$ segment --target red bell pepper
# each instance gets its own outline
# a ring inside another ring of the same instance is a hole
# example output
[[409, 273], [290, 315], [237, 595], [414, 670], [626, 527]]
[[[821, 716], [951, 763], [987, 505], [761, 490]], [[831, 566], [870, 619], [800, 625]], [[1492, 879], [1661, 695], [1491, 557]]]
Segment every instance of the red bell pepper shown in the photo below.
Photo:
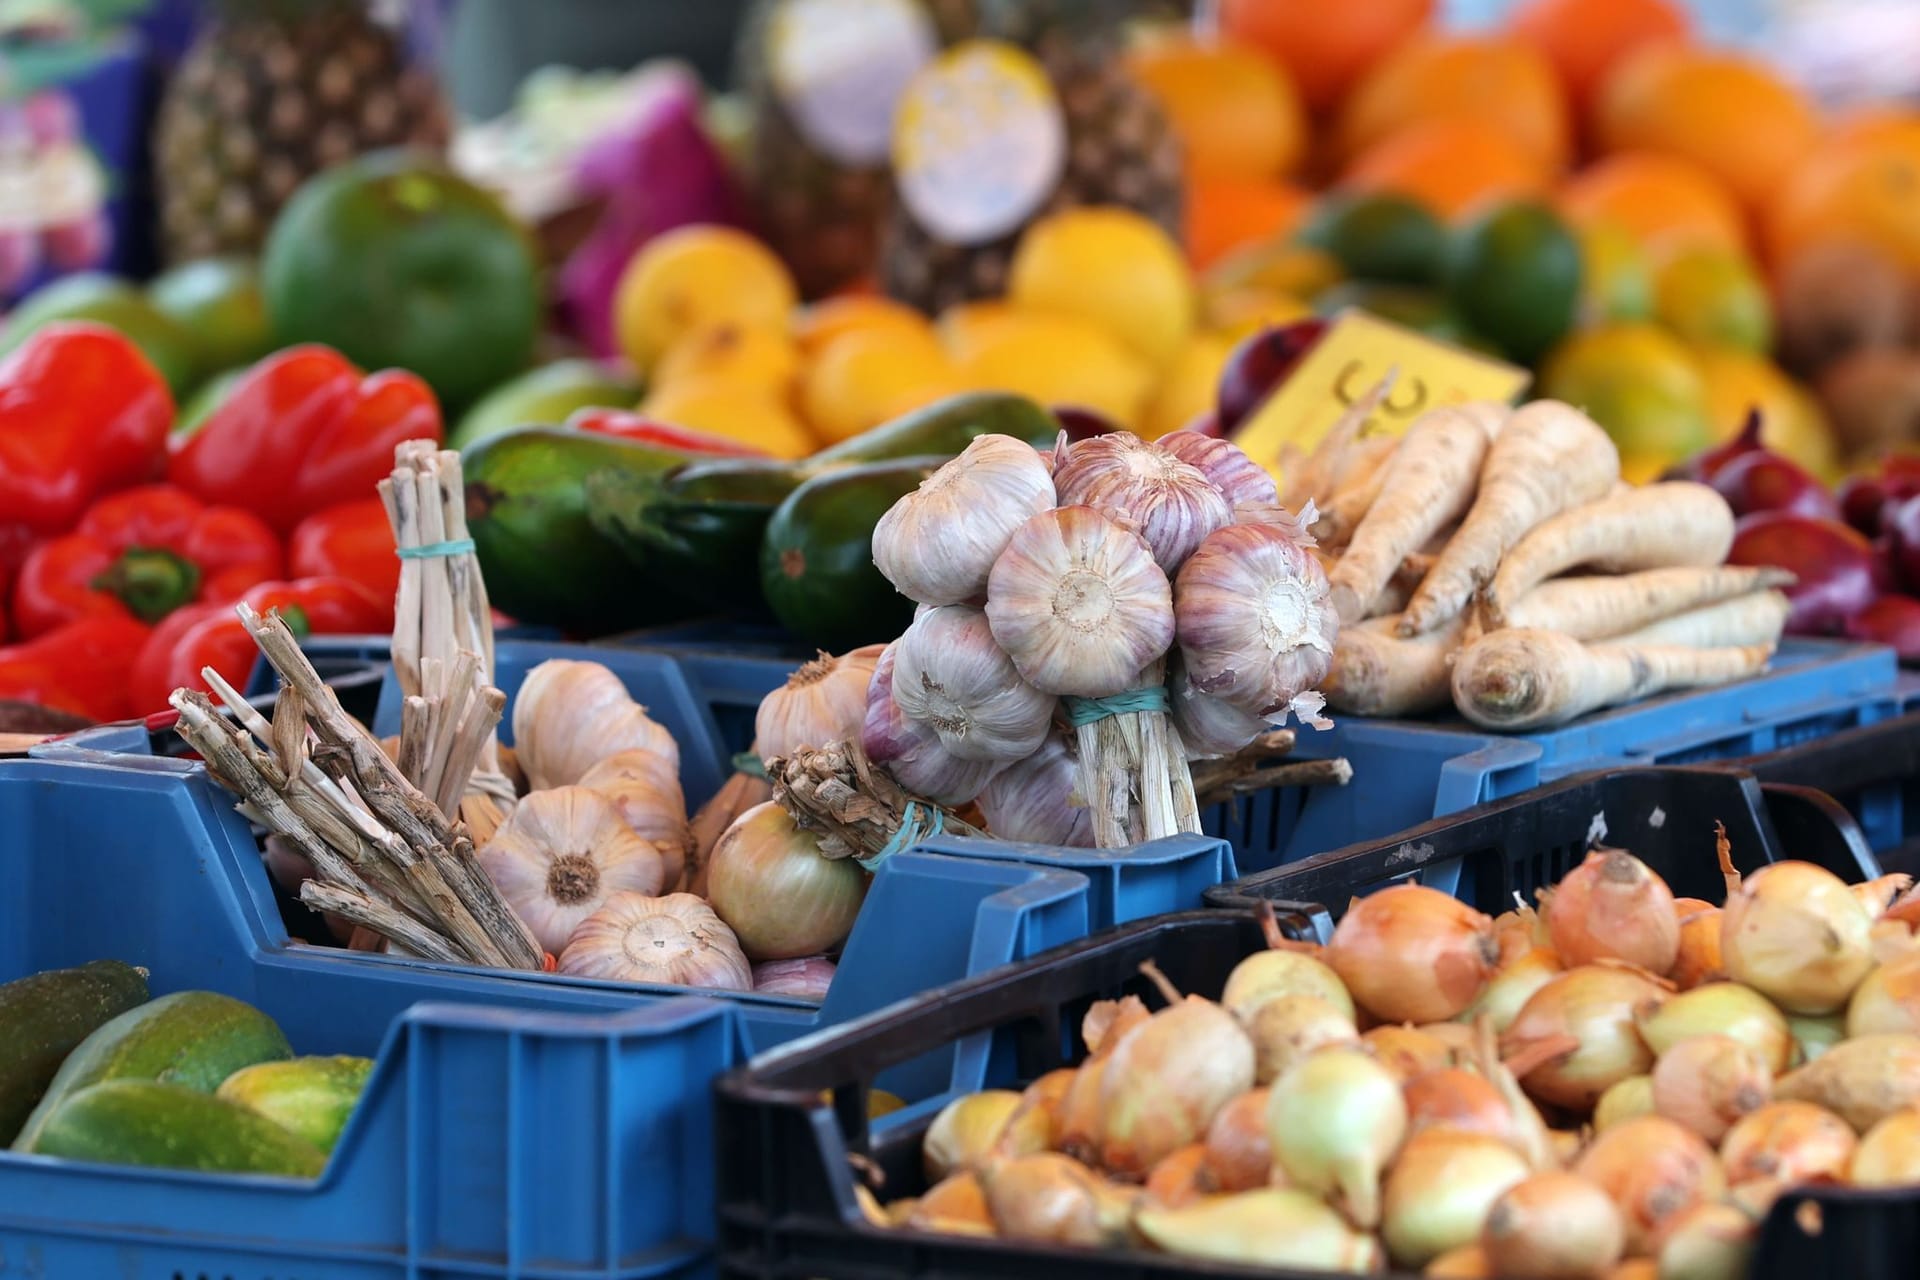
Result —
[[128, 687], [129, 671], [149, 636], [150, 628], [129, 616], [108, 614], [78, 619], [32, 640], [0, 648], [0, 701], [26, 702], [77, 714], [98, 721], [118, 720], [134, 714]]
[[[257, 658], [257, 646], [237, 616], [234, 602], [191, 606], [175, 611], [158, 625], [133, 661], [128, 693], [140, 713], [163, 710], [175, 688], [208, 689], [200, 670], [210, 666], [236, 688], [243, 686]], [[275, 608], [297, 636], [376, 633], [391, 623], [391, 601], [384, 604], [360, 584], [341, 577], [318, 577], [285, 582], [262, 583], [240, 598], [260, 614]]]
[[278, 537], [258, 517], [237, 508], [209, 507], [176, 486], [157, 484], [125, 490], [101, 499], [89, 509], [75, 532], [37, 545], [26, 559], [13, 592], [15, 626], [22, 637], [33, 638], [80, 617], [107, 614], [133, 617], [151, 625], [185, 604], [234, 600], [252, 585], [282, 576], [284, 562]]
[[32, 539], [69, 532], [97, 496], [157, 478], [164, 468], [166, 439], [174, 408], [167, 384], [139, 349], [117, 331], [95, 324], [61, 323], [42, 327], [0, 365], [0, 555], [16, 568]]
[[595, 407], [576, 410], [563, 424], [568, 428], [633, 440], [691, 454], [736, 457], [771, 457], [767, 452], [725, 437], [669, 424], [633, 411]]
[[206, 502], [248, 509], [284, 534], [316, 510], [373, 495], [377, 482], [391, 473], [395, 446], [410, 439], [444, 439], [440, 409], [429, 387], [412, 373], [392, 369], [368, 375], [331, 348], [310, 345], [286, 349], [252, 367], [197, 431], [171, 439], [168, 478]]
[[293, 579], [337, 575], [360, 583], [388, 605], [387, 621], [380, 630], [391, 630], [391, 610], [399, 587], [400, 564], [391, 525], [383, 501], [375, 497], [331, 507], [307, 517], [292, 533], [288, 547], [288, 570]]

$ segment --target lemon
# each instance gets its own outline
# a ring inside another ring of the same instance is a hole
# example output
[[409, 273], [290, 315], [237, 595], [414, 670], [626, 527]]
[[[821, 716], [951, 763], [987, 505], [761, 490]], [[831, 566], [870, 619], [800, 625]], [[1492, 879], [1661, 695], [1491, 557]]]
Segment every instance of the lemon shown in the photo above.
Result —
[[964, 363], [978, 350], [1000, 321], [1020, 313], [1005, 301], [983, 300], [955, 305], [940, 313], [935, 325], [938, 339], [953, 360]]
[[1632, 458], [1641, 479], [1692, 455], [1710, 443], [1707, 388], [1690, 351], [1669, 333], [1651, 324], [1607, 325], [1574, 335], [1547, 358], [1541, 378], [1541, 395], [1580, 407], [1602, 426], [1619, 447], [1624, 463]]
[[1088, 207], [1067, 210], [1036, 221], [1021, 238], [1011, 266], [1008, 298], [1015, 306], [1077, 317], [1107, 331], [1151, 364], [1157, 367], [1172, 359], [1195, 324], [1196, 301], [1193, 283], [1179, 245], [1154, 222], [1130, 210], [1108, 207]]
[[911, 410], [964, 389], [960, 374], [936, 340], [930, 335], [877, 328], [845, 332], [827, 344], [805, 372], [801, 402], [809, 423], [823, 440], [831, 443], [847, 439]]
[[753, 327], [784, 329], [797, 300], [794, 282], [782, 263], [766, 246], [747, 234], [728, 228], [701, 225], [682, 228], [650, 240], [624, 269], [614, 301], [616, 333], [622, 352], [638, 367], [647, 372], [675, 341], [690, 333], [730, 323]]
[[1269, 242], [1247, 246], [1224, 257], [1207, 272], [1202, 286], [1209, 292], [1223, 292], [1244, 288], [1257, 288], [1297, 297], [1310, 297], [1338, 283], [1345, 275], [1341, 262], [1326, 251], [1291, 242]]
[[1640, 242], [1614, 223], [1598, 222], [1577, 231], [1581, 251], [1583, 271], [1577, 321], [1584, 326], [1651, 319], [1653, 311], [1653, 268]]
[[1236, 335], [1223, 332], [1204, 332], [1192, 336], [1162, 374], [1147, 403], [1140, 425], [1140, 435], [1153, 439], [1184, 427], [1215, 407], [1220, 377], [1236, 346]]
[[1025, 395], [1044, 405], [1076, 405], [1097, 411], [1130, 430], [1141, 422], [1145, 400], [1155, 381], [1151, 368], [1132, 351], [1094, 324], [1068, 316], [1015, 312], [975, 323], [956, 359], [968, 385], [979, 390], [1001, 390]]
[[763, 391], [783, 400], [791, 394], [801, 368], [800, 353], [794, 341], [782, 330], [729, 322], [688, 333], [668, 347], [654, 369], [654, 384], [660, 388], [691, 381], [737, 384]]
[[1816, 398], [1766, 357], [1733, 347], [1703, 347], [1695, 350], [1695, 361], [1705, 382], [1708, 411], [1714, 443], [1733, 437], [1743, 424], [1749, 409], [1756, 408], [1762, 413], [1762, 442], [1822, 479], [1835, 480], [1839, 475], [1837, 441]]
[[1246, 286], [1210, 295], [1206, 300], [1204, 310], [1206, 323], [1213, 329], [1242, 338], [1261, 328], [1288, 324], [1314, 315], [1314, 307], [1299, 297], [1259, 287]]
[[1730, 346], [1759, 354], [1770, 350], [1773, 330], [1771, 307], [1765, 285], [1745, 257], [1720, 248], [1700, 247], [1681, 251], [1660, 267], [1655, 278], [1655, 313], [1658, 319], [1688, 343]]
[[791, 459], [805, 457], [814, 452], [817, 442], [791, 410], [776, 397], [764, 391], [732, 383], [696, 379], [658, 388], [639, 404], [638, 412], [671, 424], [715, 434], [765, 450], [776, 457]]
[[831, 341], [848, 332], [882, 329], [892, 332], [930, 337], [933, 331], [927, 318], [914, 308], [889, 299], [872, 296], [845, 296], [826, 299], [797, 313], [794, 319], [793, 334], [803, 355], [810, 359], [818, 355]]

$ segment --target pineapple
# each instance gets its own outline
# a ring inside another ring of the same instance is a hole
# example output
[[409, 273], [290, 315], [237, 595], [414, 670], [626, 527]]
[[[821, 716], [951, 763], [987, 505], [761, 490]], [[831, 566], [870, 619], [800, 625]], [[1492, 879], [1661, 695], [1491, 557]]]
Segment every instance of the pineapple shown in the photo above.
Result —
[[[1120, 60], [1127, 21], [1139, 17], [1147, 6], [1128, 0], [976, 0], [978, 35], [1010, 41], [1032, 53], [1049, 74], [1067, 126], [1067, 156], [1062, 180], [1034, 216], [1088, 204], [1120, 205], [1140, 211], [1178, 237], [1184, 196], [1179, 144], [1162, 110], [1126, 73]], [[975, 246], [945, 243], [921, 225], [903, 205], [891, 209], [884, 235], [881, 278], [886, 293], [934, 314], [958, 303], [1003, 294], [1019, 231]]]
[[442, 151], [450, 135], [450, 116], [434, 76], [410, 60], [402, 36], [371, 18], [364, 0], [223, 0], [218, 17], [189, 50], [167, 88], [158, 112], [155, 146], [163, 250], [168, 261], [257, 252], [282, 205], [309, 176], [365, 152], [403, 145]]

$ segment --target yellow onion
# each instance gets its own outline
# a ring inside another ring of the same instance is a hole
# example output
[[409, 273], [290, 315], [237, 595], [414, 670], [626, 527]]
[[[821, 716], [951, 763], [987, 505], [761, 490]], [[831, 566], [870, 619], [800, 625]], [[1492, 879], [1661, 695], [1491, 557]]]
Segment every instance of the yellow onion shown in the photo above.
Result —
[[1652, 1073], [1655, 1111], [1688, 1127], [1712, 1144], [1717, 1144], [1736, 1120], [1762, 1107], [1770, 1098], [1772, 1075], [1767, 1064], [1754, 1049], [1725, 1035], [1701, 1035], [1685, 1039], [1660, 1055]]
[[1630, 1258], [1620, 1263], [1606, 1273], [1605, 1280], [1660, 1280], [1657, 1261], [1647, 1258]]
[[764, 758], [788, 757], [798, 748], [819, 748], [858, 736], [866, 714], [869, 682], [884, 645], [860, 648], [838, 658], [823, 651], [791, 673], [783, 686], [765, 695], [758, 707], [755, 720], [755, 745]]
[[1255, 1048], [1233, 1016], [1211, 1001], [1192, 997], [1161, 1011], [1123, 1037], [1108, 1060], [1100, 1085], [1100, 1165], [1115, 1176], [1143, 1177], [1152, 1166], [1178, 1148], [1200, 1140], [1219, 1108], [1254, 1086]]
[[1045, 1124], [1045, 1140], [1042, 1147], [1050, 1149], [1058, 1146], [1062, 1114], [1066, 1097], [1078, 1074], [1073, 1068], [1061, 1068], [1047, 1073], [1029, 1085], [1022, 1093], [1022, 1107], [1040, 1114]]
[[1635, 1011], [1635, 1025], [1648, 1046], [1657, 1054], [1663, 1054], [1685, 1039], [1701, 1035], [1715, 1034], [1729, 1036], [1756, 1051], [1772, 1075], [1783, 1072], [1791, 1063], [1795, 1042], [1786, 1018], [1774, 1004], [1754, 990], [1735, 983], [1715, 982], [1676, 995], [1653, 999]]
[[1369, 1230], [1380, 1223], [1379, 1178], [1406, 1133], [1407, 1111], [1399, 1082], [1386, 1068], [1358, 1049], [1328, 1048], [1305, 1059], [1271, 1086], [1267, 1120], [1275, 1160], [1292, 1184], [1326, 1197], [1359, 1227]]
[[990, 1162], [977, 1171], [994, 1224], [1004, 1238], [1031, 1242], [1094, 1246], [1119, 1245], [1127, 1240], [1127, 1225], [1140, 1194], [1111, 1184], [1071, 1158], [1058, 1153], [1044, 1152]]
[[1267, 1127], [1269, 1089], [1256, 1088], [1231, 1101], [1217, 1113], [1208, 1128], [1204, 1144], [1207, 1177], [1214, 1190], [1228, 1193], [1251, 1190], [1272, 1182], [1274, 1161], [1271, 1142]]
[[1551, 951], [1552, 945], [1550, 934], [1537, 911], [1523, 904], [1494, 918], [1494, 931], [1504, 964], [1532, 949], [1543, 949]]
[[1875, 964], [1885, 966], [1912, 955], [1920, 948], [1920, 939], [1916, 939], [1910, 925], [1904, 920], [1882, 918], [1874, 921], [1869, 931], [1869, 949]]
[[1391, 1258], [1398, 1266], [1419, 1267], [1446, 1251], [1479, 1241], [1490, 1209], [1505, 1191], [1529, 1177], [1529, 1165], [1515, 1149], [1497, 1138], [1450, 1129], [1430, 1129], [1410, 1136], [1385, 1178], [1381, 1235]]
[[1351, 1021], [1355, 1016], [1354, 1000], [1336, 973], [1326, 964], [1313, 956], [1290, 950], [1267, 950], [1254, 954], [1239, 962], [1230, 974], [1220, 999], [1221, 1004], [1244, 1021], [1264, 1002], [1281, 995], [1296, 994], [1316, 997], [1338, 1009]]
[[1090, 1054], [1099, 1055], [1111, 1052], [1128, 1031], [1147, 1022], [1153, 1016], [1140, 997], [1130, 995], [1117, 1000], [1096, 1001], [1083, 1018], [1081, 1029], [1082, 1039]]
[[1177, 1207], [1188, 1204], [1210, 1193], [1205, 1164], [1206, 1147], [1202, 1144], [1195, 1143], [1178, 1149], [1158, 1162], [1150, 1172], [1145, 1182], [1145, 1194], [1151, 1203], [1166, 1207]]
[[1244, 1025], [1256, 1051], [1255, 1083], [1268, 1085], [1301, 1059], [1324, 1046], [1354, 1042], [1358, 1034], [1351, 1017], [1316, 996], [1294, 994], [1280, 996], [1262, 1003]]
[[1865, 1187], [1902, 1187], [1920, 1185], [1920, 1110], [1908, 1109], [1888, 1115], [1865, 1134], [1852, 1156], [1849, 1168], [1849, 1179], [1853, 1184]]
[[1380, 1270], [1379, 1244], [1370, 1236], [1353, 1229], [1336, 1212], [1312, 1195], [1290, 1189], [1264, 1188], [1231, 1195], [1210, 1196], [1178, 1209], [1143, 1206], [1134, 1218], [1134, 1227], [1154, 1248], [1169, 1254], [1276, 1268], [1321, 1270], [1361, 1274]]
[[1498, 953], [1489, 917], [1439, 891], [1413, 884], [1398, 884], [1354, 902], [1340, 922], [1327, 949], [1327, 960], [1359, 1005], [1383, 1022], [1441, 1022], [1462, 1012], [1478, 998], [1492, 976]]
[[1055, 1120], [1054, 1147], [1080, 1161], [1089, 1163], [1097, 1159], [1101, 1123], [1100, 1096], [1107, 1058], [1103, 1056], [1089, 1059], [1079, 1067], [1061, 1099]]
[[958, 1234], [994, 1235], [994, 1226], [979, 1179], [972, 1171], [966, 1171], [949, 1176], [932, 1187], [911, 1206], [902, 1219], [902, 1224], [918, 1229]]
[[1636, 970], [1608, 965], [1585, 965], [1565, 972], [1546, 983], [1527, 1001], [1501, 1041], [1503, 1055], [1570, 1037], [1576, 1047], [1526, 1072], [1516, 1071], [1528, 1093], [1538, 1100], [1578, 1110], [1589, 1110], [1608, 1087], [1627, 1077], [1649, 1072], [1654, 1058], [1635, 1028], [1633, 1014], [1637, 1007], [1664, 994], [1656, 982]]
[[1844, 1178], [1858, 1141], [1852, 1129], [1843, 1119], [1812, 1103], [1797, 1101], [1775, 1101], [1739, 1119], [1721, 1141], [1720, 1156], [1727, 1180], [1733, 1185], [1766, 1180], [1784, 1187], [1819, 1180]]
[[1475, 1244], [1450, 1250], [1433, 1259], [1420, 1274], [1429, 1280], [1495, 1280], [1496, 1273], [1484, 1250]]
[[1385, 1025], [1368, 1030], [1361, 1038], [1363, 1045], [1403, 1082], [1452, 1064], [1454, 1051], [1448, 1044], [1421, 1029], [1402, 1025]]
[[1694, 1205], [1670, 1225], [1657, 1252], [1660, 1280], [1743, 1280], [1747, 1276], [1756, 1234], [1756, 1222], [1739, 1208], [1727, 1204], [1703, 1203]]
[[1583, 1131], [1567, 1130], [1547, 1130], [1547, 1136], [1553, 1164], [1563, 1167], [1572, 1163], [1586, 1146], [1586, 1135]]
[[1483, 1015], [1490, 1018], [1495, 1033], [1505, 1032], [1526, 1002], [1542, 986], [1562, 971], [1562, 965], [1552, 950], [1542, 947], [1532, 947], [1504, 961], [1479, 998], [1459, 1018], [1469, 1025]]
[[1646, 1115], [1627, 1120], [1597, 1135], [1575, 1163], [1573, 1172], [1598, 1184], [1620, 1208], [1626, 1221], [1628, 1253], [1641, 1254], [1650, 1252], [1668, 1224], [1698, 1201], [1718, 1198], [1725, 1190], [1724, 1176], [1712, 1149], [1695, 1133], [1660, 1115]]
[[1722, 916], [1721, 949], [1726, 970], [1731, 979], [1756, 989], [1789, 1013], [1824, 1014], [1841, 1009], [1872, 964], [1869, 942], [1872, 921], [1858, 899], [1837, 876], [1813, 864], [1789, 861], [1769, 865], [1749, 876], [1729, 897]]
[[1537, 1280], [1582, 1280], [1602, 1274], [1618, 1262], [1625, 1248], [1625, 1225], [1617, 1206], [1596, 1183], [1567, 1172], [1549, 1171], [1534, 1175], [1506, 1190], [1489, 1209], [1479, 1242], [1497, 1274], [1533, 1277]]
[[1716, 907], [1709, 907], [1681, 917], [1678, 957], [1668, 975], [1682, 991], [1725, 978], [1725, 970], [1721, 949], [1722, 911]]
[[1776, 1098], [1809, 1101], [1828, 1108], [1862, 1134], [1889, 1114], [1920, 1104], [1920, 1037], [1905, 1035], [1874, 1035], [1844, 1040], [1816, 1060], [1780, 1078], [1774, 1085]]
[[1464, 1060], [1476, 1051], [1476, 1028], [1463, 1022], [1451, 1021], [1424, 1024], [1415, 1028], [1424, 1035], [1448, 1047], [1456, 1060]]
[[1883, 916], [1897, 899], [1913, 885], [1913, 877], [1904, 873], [1890, 873], [1850, 887], [1852, 891], [1870, 917], [1876, 920]]
[[1796, 1061], [1803, 1064], [1812, 1062], [1846, 1038], [1845, 1019], [1842, 1015], [1813, 1016], [1789, 1015], [1787, 1021], [1795, 1041]]
[[742, 814], [716, 844], [707, 868], [707, 897], [716, 913], [732, 928], [749, 958], [757, 961], [812, 956], [836, 950], [849, 936], [867, 891], [867, 875], [852, 859], [829, 859], [821, 854], [816, 836], [798, 826], [789, 813], [775, 802], [766, 802]]
[[1648, 1075], [1636, 1075], [1620, 1080], [1608, 1088], [1601, 1096], [1595, 1106], [1592, 1119], [1595, 1131], [1603, 1131], [1635, 1116], [1655, 1113], [1652, 1076]]
[[1543, 914], [1554, 949], [1566, 965], [1582, 965], [1605, 959], [1617, 959], [1660, 975], [1672, 968], [1678, 955], [1680, 927], [1671, 891], [1662, 878], [1624, 849], [1595, 850], [1556, 885], [1544, 905]]
[[1513, 1139], [1515, 1127], [1512, 1112], [1498, 1089], [1483, 1076], [1459, 1067], [1447, 1067], [1418, 1076], [1404, 1084], [1403, 1095], [1407, 1108], [1409, 1134], [1433, 1127], [1480, 1133], [1506, 1140]]
[[1008, 1090], [989, 1090], [957, 1098], [940, 1111], [923, 1139], [923, 1162], [929, 1182], [937, 1182], [957, 1172], [976, 1171], [992, 1157], [1024, 1155], [1046, 1149], [1046, 1117], [1033, 1111], [1021, 1109], [1022, 1095]]
[[1920, 1034], [1920, 953], [1914, 953], [1890, 963], [1880, 965], [1870, 971], [1855, 990], [1847, 1007], [1846, 1034], [1850, 1037], [1878, 1034]]

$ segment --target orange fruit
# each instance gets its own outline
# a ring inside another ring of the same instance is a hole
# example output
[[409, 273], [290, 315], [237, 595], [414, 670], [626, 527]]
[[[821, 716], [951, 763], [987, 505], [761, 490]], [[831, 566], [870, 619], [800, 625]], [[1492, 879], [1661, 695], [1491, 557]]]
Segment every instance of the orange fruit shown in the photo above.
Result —
[[1316, 111], [1332, 108], [1351, 85], [1394, 46], [1427, 23], [1436, 6], [1433, 0], [1270, 0], [1221, 0], [1218, 13], [1221, 30], [1230, 38], [1256, 46], [1284, 65], [1308, 106]]
[[792, 333], [804, 357], [811, 359], [836, 338], [847, 332], [882, 329], [906, 335], [931, 336], [931, 324], [922, 313], [904, 304], [878, 296], [847, 295], [824, 299], [795, 314]]
[[639, 413], [674, 425], [715, 434], [766, 450], [776, 457], [791, 459], [806, 457], [818, 448], [818, 440], [794, 415], [781, 398], [761, 388], [734, 382], [698, 378], [655, 388], [638, 406]]
[[655, 367], [652, 382], [656, 389], [697, 381], [731, 383], [762, 390], [780, 400], [790, 396], [800, 370], [801, 356], [792, 338], [782, 330], [727, 323], [689, 333], [668, 347]]
[[1551, 171], [1563, 166], [1570, 150], [1568, 113], [1562, 88], [1550, 63], [1530, 45], [1497, 36], [1429, 36], [1407, 41], [1374, 67], [1341, 106], [1334, 138], [1336, 159], [1346, 161], [1413, 124], [1461, 116], [1488, 122], [1507, 131]]
[[964, 389], [958, 372], [934, 336], [876, 329], [848, 331], [826, 344], [804, 373], [800, 400], [808, 422], [822, 439], [833, 444], [864, 432], [906, 412]]
[[1189, 175], [1198, 178], [1273, 179], [1292, 171], [1303, 156], [1306, 134], [1305, 114], [1296, 92], [1281, 68], [1250, 46], [1173, 36], [1144, 46], [1128, 60], [1133, 76], [1162, 104], [1180, 141]]
[[1775, 263], [1785, 263], [1801, 250], [1818, 241], [1848, 240], [1866, 244], [1904, 265], [1909, 272], [1920, 273], [1920, 121], [1884, 122], [1843, 142], [1826, 145], [1790, 177], [1769, 208], [1766, 227], [1768, 247]]
[[1107, 331], [1157, 367], [1172, 358], [1194, 326], [1198, 303], [1188, 265], [1178, 246], [1158, 224], [1136, 212], [1118, 207], [1091, 206], [1064, 210], [1035, 220], [1023, 233], [1010, 266], [1006, 297], [1016, 307], [1076, 316]]
[[692, 224], [651, 239], [625, 267], [617, 286], [613, 312], [621, 351], [637, 368], [647, 372], [674, 341], [699, 330], [731, 323], [751, 327], [779, 328], [785, 326], [796, 303], [796, 286], [781, 260], [766, 245], [743, 232], [718, 226]]
[[959, 343], [948, 340], [967, 385], [978, 389], [1006, 391], [1025, 395], [1044, 405], [1079, 405], [1098, 411], [1126, 429], [1137, 427], [1155, 381], [1154, 370], [1123, 343], [1097, 325], [1079, 317], [1057, 313], [1018, 310], [977, 319]]
[[1549, 183], [1549, 173], [1538, 157], [1499, 126], [1485, 121], [1456, 118], [1419, 123], [1388, 138], [1358, 157], [1343, 173], [1339, 186], [1357, 192], [1389, 192], [1404, 195], [1422, 204], [1444, 219], [1452, 219], [1488, 201], [1544, 193]]
[[1832, 121], [1822, 145], [1838, 145], [1890, 135], [1897, 135], [1920, 127], [1920, 112], [1912, 108], [1889, 104], [1878, 104], [1854, 110]]
[[1584, 230], [1605, 222], [1630, 233], [1651, 252], [1662, 253], [1681, 247], [1706, 245], [1743, 252], [1747, 238], [1740, 205], [1714, 175], [1686, 159], [1652, 152], [1625, 151], [1603, 158], [1563, 184], [1556, 203], [1565, 217]]
[[1251, 244], [1287, 238], [1301, 224], [1313, 200], [1306, 190], [1284, 181], [1225, 178], [1195, 179], [1189, 183], [1184, 222], [1188, 258], [1196, 269], [1203, 270], [1238, 248]]
[[1573, 100], [1581, 105], [1588, 101], [1609, 72], [1621, 60], [1645, 43], [1688, 36], [1690, 25], [1684, 6], [1665, 0], [1532, 0], [1511, 15], [1510, 28], [1514, 35], [1535, 47], [1555, 65]]
[[1817, 144], [1820, 124], [1808, 100], [1764, 64], [1731, 52], [1698, 50], [1675, 42], [1645, 46], [1626, 59], [1606, 80], [1595, 103], [1595, 137], [1604, 151], [1644, 149], [1680, 156], [1715, 174], [1748, 208], [1761, 209]]

